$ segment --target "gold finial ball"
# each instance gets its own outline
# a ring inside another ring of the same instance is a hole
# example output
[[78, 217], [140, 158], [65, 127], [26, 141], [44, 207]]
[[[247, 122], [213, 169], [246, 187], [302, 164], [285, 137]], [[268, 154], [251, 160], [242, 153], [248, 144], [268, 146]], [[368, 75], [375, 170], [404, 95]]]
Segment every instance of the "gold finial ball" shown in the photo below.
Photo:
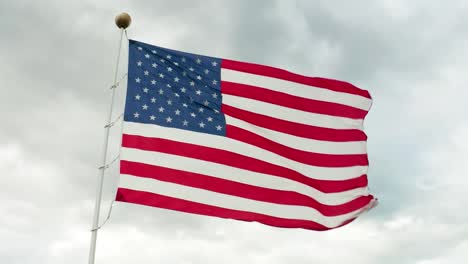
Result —
[[129, 14], [124, 12], [116, 16], [115, 21], [116, 24], [118, 28], [122, 28], [125, 29], [130, 26], [131, 22], [131, 18]]

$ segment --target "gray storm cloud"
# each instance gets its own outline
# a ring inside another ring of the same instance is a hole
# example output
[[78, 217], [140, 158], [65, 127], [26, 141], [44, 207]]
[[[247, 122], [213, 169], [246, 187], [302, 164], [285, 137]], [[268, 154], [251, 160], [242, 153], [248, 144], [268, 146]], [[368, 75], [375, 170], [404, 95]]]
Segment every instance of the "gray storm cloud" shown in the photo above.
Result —
[[[87, 258], [97, 170], [103, 137], [102, 133], [117, 49], [118, 31], [112, 20], [121, 11], [128, 11], [135, 19], [128, 32], [131, 38], [180, 50], [277, 66], [304, 74], [346, 80], [370, 91], [374, 103], [365, 124], [369, 138], [368, 149], [370, 156], [369, 185], [380, 201], [379, 206], [350, 225], [328, 232], [280, 229], [260, 225], [191, 215], [125, 204], [115, 204], [111, 218], [98, 235], [97, 263], [359, 263], [461, 263], [468, 258], [468, 215], [466, 209], [468, 185], [466, 161], [468, 157], [466, 106], [468, 73], [467, 5], [464, 0], [445, 3], [434, 1], [355, 1], [345, 4], [334, 1], [146, 1], [136, 3], [124, 1], [0, 1], [0, 21], [2, 28], [0, 47], [0, 110], [3, 115], [0, 131], [0, 169], [2, 173], [0, 198], [0, 263], [85, 263]], [[117, 170], [112, 167], [106, 175], [105, 200], [102, 221], [116, 187]], [[117, 128], [112, 135], [111, 158], [117, 154], [119, 141]], [[124, 84], [118, 90], [116, 115], [123, 110]], [[124, 59], [119, 77], [126, 72]]]

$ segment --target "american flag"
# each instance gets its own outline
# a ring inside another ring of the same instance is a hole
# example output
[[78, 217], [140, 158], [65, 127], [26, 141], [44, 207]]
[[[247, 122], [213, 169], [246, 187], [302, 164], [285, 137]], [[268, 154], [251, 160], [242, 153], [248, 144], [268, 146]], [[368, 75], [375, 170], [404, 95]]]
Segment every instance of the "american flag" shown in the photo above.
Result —
[[256, 221], [270, 226], [326, 230], [346, 225], [375, 204], [375, 198], [369, 193], [367, 180], [368, 160], [366, 150], [366, 135], [363, 130], [363, 121], [371, 105], [371, 98], [368, 92], [343, 81], [298, 75], [278, 68], [193, 54], [159, 47], [136, 41], [129, 40], [128, 82], [123, 127], [119, 183], [115, 200], [196, 214], [248, 221]]

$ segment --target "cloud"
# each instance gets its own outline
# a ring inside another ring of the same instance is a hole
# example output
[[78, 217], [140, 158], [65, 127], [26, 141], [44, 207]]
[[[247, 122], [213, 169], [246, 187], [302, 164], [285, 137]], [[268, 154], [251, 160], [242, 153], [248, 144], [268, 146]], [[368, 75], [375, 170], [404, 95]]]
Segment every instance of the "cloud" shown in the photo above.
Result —
[[[114, 15], [127, 10], [134, 18], [128, 33], [130, 37], [153, 44], [204, 54], [273, 65], [306, 74], [347, 80], [371, 92], [375, 102], [366, 121], [371, 166], [369, 173], [370, 187], [380, 200], [379, 206], [350, 225], [328, 232], [317, 232], [273, 228], [254, 223], [246, 223], [192, 215], [128, 204], [115, 204], [112, 217], [99, 233], [97, 263], [161, 262], [166, 263], [344, 263], [459, 263], [466, 259], [468, 215], [465, 211], [467, 186], [465, 161], [468, 157], [466, 111], [468, 56], [465, 49], [468, 39], [463, 33], [468, 23], [465, 13], [468, 7], [464, 1], [454, 1], [449, 5], [432, 1], [386, 1], [339, 3], [330, 1], [264, 2], [240, 1], [204, 1], [200, 3], [181, 1], [132, 2], [116, 1], [48, 1], [39, 2], [19, 1], [0, 3], [0, 21], [6, 37], [0, 44], [1, 112], [4, 116], [0, 131], [0, 169], [3, 173], [0, 196], [0, 236], [4, 242], [0, 251], [0, 263], [84, 263], [87, 257], [97, 171], [101, 155], [102, 135], [117, 49], [118, 32], [113, 23]], [[117, 168], [113, 165], [106, 175], [102, 221], [115, 191]], [[118, 154], [119, 130], [117, 125], [112, 131], [109, 160]], [[125, 89], [123, 84], [117, 91], [117, 105], [114, 118], [121, 112]], [[120, 76], [125, 72], [126, 55], [123, 51]]]

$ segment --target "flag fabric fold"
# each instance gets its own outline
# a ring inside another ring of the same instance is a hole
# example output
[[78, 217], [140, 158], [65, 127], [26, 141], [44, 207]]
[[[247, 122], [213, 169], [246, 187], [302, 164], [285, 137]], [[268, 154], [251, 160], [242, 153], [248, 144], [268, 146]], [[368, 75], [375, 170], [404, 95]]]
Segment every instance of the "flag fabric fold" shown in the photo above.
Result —
[[352, 221], [375, 204], [376, 199], [369, 193], [367, 180], [368, 160], [366, 145], [367, 137], [363, 129], [363, 123], [372, 103], [369, 93], [346, 82], [330, 79], [304, 76], [273, 67], [194, 54], [168, 49], [129, 40], [128, 80], [122, 139], [119, 183], [116, 197], [116, 201], [145, 205], [196, 214], [247, 221], [255, 221], [271, 226], [317, 230], [327, 230], [342, 226]]

